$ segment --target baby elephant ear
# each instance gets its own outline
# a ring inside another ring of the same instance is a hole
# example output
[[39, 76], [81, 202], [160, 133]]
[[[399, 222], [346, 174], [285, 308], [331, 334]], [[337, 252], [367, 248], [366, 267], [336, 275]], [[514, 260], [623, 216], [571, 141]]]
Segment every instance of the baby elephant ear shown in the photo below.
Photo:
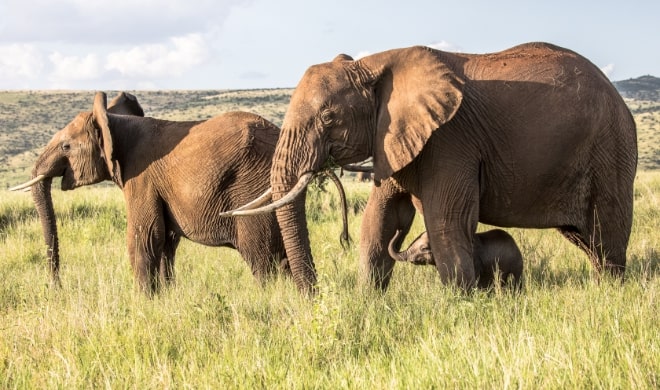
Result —
[[93, 108], [93, 116], [95, 124], [100, 131], [100, 139], [105, 161], [111, 176], [115, 175], [113, 152], [113, 143], [112, 134], [109, 127], [107, 112], [107, 98], [105, 92], [97, 92], [95, 96]]
[[418, 46], [404, 49], [398, 49], [372, 55], [359, 60], [373, 73], [376, 87], [377, 113], [376, 134], [373, 147], [374, 163], [374, 180], [378, 181], [388, 177], [408, 164], [419, 154], [432, 134], [453, 118], [461, 104], [463, 95], [463, 81], [445, 62], [447, 54], [425, 47]]

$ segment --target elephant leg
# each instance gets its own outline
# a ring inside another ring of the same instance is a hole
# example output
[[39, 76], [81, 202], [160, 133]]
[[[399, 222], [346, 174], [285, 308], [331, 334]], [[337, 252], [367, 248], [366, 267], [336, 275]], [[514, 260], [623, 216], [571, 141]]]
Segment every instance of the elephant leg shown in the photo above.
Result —
[[389, 284], [395, 262], [388, 253], [388, 245], [398, 229], [402, 231], [399, 241], [395, 243], [395, 250], [399, 249], [412, 224], [415, 215], [415, 211], [410, 194], [401, 189], [393, 180], [389, 179], [383, 181], [379, 187], [373, 186], [363, 214], [360, 237], [360, 277], [364, 283], [368, 283], [382, 290], [386, 290]]
[[264, 215], [249, 217], [241, 217], [236, 219], [237, 229], [237, 240], [236, 247], [250, 267], [252, 273], [257, 280], [262, 283], [272, 277], [280, 266], [284, 257], [284, 245], [280, 237], [277, 222], [273, 214]]
[[563, 226], [558, 229], [567, 239], [585, 252], [589, 258], [595, 270], [600, 274], [605, 268], [612, 276], [623, 277], [626, 267], [626, 251], [631, 229], [631, 218], [611, 218], [617, 214], [610, 210], [594, 207], [589, 214], [583, 226]]
[[175, 280], [174, 268], [175, 264], [175, 256], [176, 250], [180, 241], [180, 236], [170, 230], [166, 237], [160, 263], [159, 271], [161, 283], [167, 286], [172, 285]]
[[[461, 180], [451, 177], [445, 177], [424, 189], [422, 200], [424, 207], [424, 219], [429, 238], [429, 242], [441, 281], [445, 284], [454, 284], [467, 291], [475, 286], [476, 280], [473, 243], [475, 238], [479, 215], [479, 203], [478, 184], [467, 179]], [[464, 178], [470, 175], [459, 175]]]
[[149, 294], [157, 292], [160, 286], [159, 271], [165, 243], [165, 237], [166, 233], [164, 223], [162, 216], [153, 216], [145, 215], [144, 211], [147, 207], [135, 213], [136, 209], [129, 204], [127, 208], [128, 219], [127, 234], [127, 239], [129, 256], [137, 285], [139, 289]]

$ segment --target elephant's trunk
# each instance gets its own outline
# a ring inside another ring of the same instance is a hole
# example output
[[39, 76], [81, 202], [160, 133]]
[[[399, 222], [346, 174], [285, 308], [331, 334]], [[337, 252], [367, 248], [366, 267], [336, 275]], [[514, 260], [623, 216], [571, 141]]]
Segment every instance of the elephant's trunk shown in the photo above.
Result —
[[[289, 264], [297, 287], [302, 292], [314, 294], [317, 280], [314, 262], [312, 257], [305, 211], [306, 189], [305, 187], [293, 202], [277, 209], [276, 214], [281, 231]], [[300, 151], [306, 149], [304, 145], [291, 145], [292, 138], [283, 131], [276, 149], [271, 170], [272, 200], [276, 202], [289, 193], [298, 181], [299, 173], [312, 173], [312, 169], [304, 170], [308, 168], [314, 168], [301, 163]]]
[[401, 251], [403, 252], [398, 252], [394, 247], [401, 238], [402, 232], [401, 230], [397, 230], [394, 236], [390, 241], [388, 246], [388, 250], [389, 254], [394, 260], [402, 262], [408, 262], [407, 250]]
[[31, 190], [32, 194], [42, 227], [43, 234], [47, 249], [47, 256], [51, 273], [52, 281], [55, 285], [60, 286], [59, 271], [59, 246], [56, 220], [51, 193], [51, 188], [52, 178], [48, 177], [33, 185]]

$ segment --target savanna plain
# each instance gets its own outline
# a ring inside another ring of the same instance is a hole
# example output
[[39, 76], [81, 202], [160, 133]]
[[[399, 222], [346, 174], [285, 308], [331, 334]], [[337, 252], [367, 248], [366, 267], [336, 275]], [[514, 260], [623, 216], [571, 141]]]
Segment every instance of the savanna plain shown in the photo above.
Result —
[[[345, 174], [342, 178], [348, 197], [349, 230], [354, 242], [344, 250], [340, 244], [341, 220], [338, 194], [332, 185], [320, 183], [310, 189], [307, 204], [310, 238], [319, 278], [319, 293], [311, 299], [300, 295], [290, 279], [280, 276], [260, 286], [238, 254], [231, 249], [206, 247], [183, 240], [177, 253], [176, 284], [150, 299], [135, 290], [125, 244], [126, 220], [122, 191], [107, 183], [65, 192], [52, 185], [60, 238], [62, 288], [50, 287], [41, 228], [29, 193], [11, 193], [5, 189], [26, 180], [40, 148], [79, 111], [91, 110], [94, 92], [30, 92], [0, 92], [0, 388], [376, 388], [380, 389], [445, 388], [555, 388], [660, 389], [660, 133], [660, 103], [628, 100], [638, 125], [640, 159], [635, 189], [635, 211], [625, 282], [595, 274], [586, 256], [553, 230], [508, 229], [520, 247], [525, 261], [524, 286], [519, 293], [500, 288], [466, 294], [440, 284], [434, 268], [396, 265], [389, 291], [381, 294], [358, 283], [358, 243], [362, 212], [371, 186]], [[280, 125], [292, 90], [237, 91], [133, 91], [149, 116], [177, 120], [206, 118], [231, 110], [252, 111]], [[404, 245], [425, 229], [418, 217]]]

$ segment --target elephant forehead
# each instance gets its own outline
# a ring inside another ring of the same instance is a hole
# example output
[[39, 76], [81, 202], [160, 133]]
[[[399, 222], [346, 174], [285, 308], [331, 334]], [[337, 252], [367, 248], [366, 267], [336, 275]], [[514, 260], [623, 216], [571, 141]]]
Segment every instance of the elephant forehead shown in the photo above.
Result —
[[92, 119], [92, 112], [84, 112], [86, 113], [81, 113], [76, 116], [65, 128], [68, 132], [73, 133], [80, 131], [84, 129], [91, 123]]
[[300, 83], [298, 89], [301, 89], [304, 94], [328, 96], [342, 91], [351, 86], [345, 65], [336, 63], [327, 63], [312, 66], [308, 69]]

